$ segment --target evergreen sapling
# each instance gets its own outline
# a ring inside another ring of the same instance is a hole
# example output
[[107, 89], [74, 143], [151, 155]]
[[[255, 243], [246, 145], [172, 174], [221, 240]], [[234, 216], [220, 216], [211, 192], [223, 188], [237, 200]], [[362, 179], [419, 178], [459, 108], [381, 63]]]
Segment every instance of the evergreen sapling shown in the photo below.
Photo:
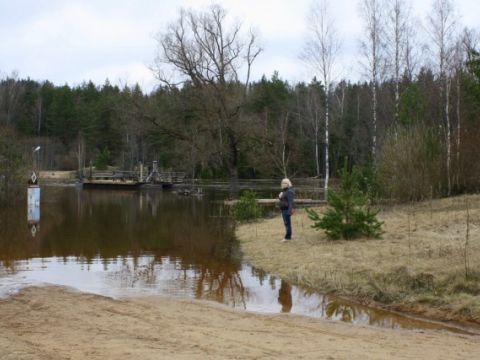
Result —
[[309, 218], [314, 222], [312, 228], [325, 230], [327, 237], [332, 240], [343, 239], [349, 240], [363, 236], [370, 238], [379, 238], [383, 232], [382, 229], [383, 222], [378, 222], [377, 217], [378, 211], [375, 211], [370, 208], [370, 202], [368, 196], [361, 189], [362, 178], [359, 169], [354, 167], [350, 174], [345, 166], [341, 174], [341, 189], [337, 192], [330, 189], [328, 200], [328, 208], [323, 216], [311, 209], [306, 209]]

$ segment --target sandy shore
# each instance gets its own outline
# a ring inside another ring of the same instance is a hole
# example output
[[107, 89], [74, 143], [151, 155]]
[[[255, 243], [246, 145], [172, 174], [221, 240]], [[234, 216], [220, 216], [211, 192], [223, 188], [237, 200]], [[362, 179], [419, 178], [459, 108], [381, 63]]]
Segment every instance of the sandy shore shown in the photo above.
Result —
[[232, 310], [222, 306], [203, 302], [160, 298], [139, 298], [120, 301], [94, 295], [80, 293], [58, 287], [26, 288], [15, 296], [0, 301], [0, 359], [219, 359], [434, 359], [477, 359], [480, 349], [480, 338], [435, 331], [420, 332], [355, 326], [290, 315], [261, 315]]

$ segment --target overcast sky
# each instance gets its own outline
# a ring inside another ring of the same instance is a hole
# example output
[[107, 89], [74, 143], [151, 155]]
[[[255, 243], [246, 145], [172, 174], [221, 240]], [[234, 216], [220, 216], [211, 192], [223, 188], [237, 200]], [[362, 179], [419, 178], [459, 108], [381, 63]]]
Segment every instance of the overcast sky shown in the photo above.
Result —
[[[76, 85], [89, 80], [101, 85], [107, 77], [114, 84], [132, 84], [138, 82], [147, 92], [156, 86], [156, 82], [148, 67], [154, 60], [156, 48], [155, 34], [164, 29], [169, 22], [175, 20], [181, 7], [199, 9], [207, 7], [213, 1], [195, 0], [79, 0], [75, 1], [61, 0], [0, 0], [0, 78], [16, 70], [21, 78], [29, 77], [38, 81], [49, 80], [58, 85]], [[254, 27], [260, 35], [263, 52], [254, 66], [253, 79], [259, 78], [263, 74], [269, 76], [276, 70], [280, 72], [280, 77], [292, 83], [311, 79], [313, 74], [299, 58], [307, 33], [305, 18], [312, 0], [223, 0], [215, 2], [222, 4], [232, 16], [242, 21], [245, 28]], [[341, 55], [342, 77], [359, 80], [358, 46], [363, 26], [358, 14], [358, 0], [332, 0], [331, 5], [332, 14], [335, 19], [335, 25], [343, 43]], [[463, 25], [479, 29], [480, 24], [480, 0], [456, 0], [456, 7]], [[415, 14], [422, 22], [431, 7], [432, 0], [411, 0]]]

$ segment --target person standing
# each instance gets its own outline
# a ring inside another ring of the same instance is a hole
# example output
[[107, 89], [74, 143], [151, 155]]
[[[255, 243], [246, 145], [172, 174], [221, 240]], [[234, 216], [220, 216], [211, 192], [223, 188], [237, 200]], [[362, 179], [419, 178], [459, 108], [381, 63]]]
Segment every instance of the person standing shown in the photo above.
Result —
[[291, 241], [292, 237], [292, 232], [291, 217], [293, 213], [294, 197], [294, 192], [291, 181], [287, 177], [281, 181], [281, 186], [282, 190], [279, 195], [280, 205], [280, 209], [282, 214], [282, 218], [285, 226], [286, 233], [284, 238], [281, 242], [286, 242]]

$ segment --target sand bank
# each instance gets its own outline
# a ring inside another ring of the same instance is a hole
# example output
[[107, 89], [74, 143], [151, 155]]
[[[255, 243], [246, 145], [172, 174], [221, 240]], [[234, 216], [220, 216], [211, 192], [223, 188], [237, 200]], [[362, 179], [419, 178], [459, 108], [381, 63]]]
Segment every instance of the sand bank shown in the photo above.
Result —
[[26, 288], [18, 294], [0, 302], [0, 359], [210, 359], [427, 359], [475, 359], [478, 355], [480, 338], [434, 331], [420, 332], [362, 327], [290, 315], [261, 315], [232, 310], [222, 306], [203, 302], [157, 298], [140, 298], [120, 301], [94, 295], [78, 293], [59, 287]]

